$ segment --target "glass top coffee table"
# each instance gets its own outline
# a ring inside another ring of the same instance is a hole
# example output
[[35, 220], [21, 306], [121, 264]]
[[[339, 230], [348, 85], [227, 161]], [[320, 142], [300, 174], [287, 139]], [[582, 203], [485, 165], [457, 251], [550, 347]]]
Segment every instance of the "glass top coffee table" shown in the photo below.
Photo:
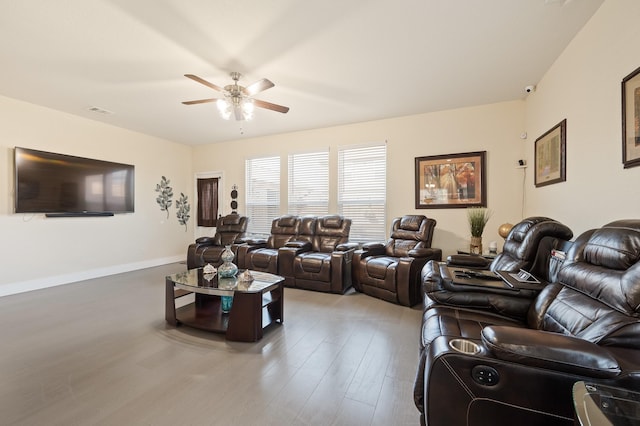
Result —
[[[250, 282], [243, 281], [236, 277], [230, 278], [221, 278], [216, 275], [206, 274], [200, 268], [166, 276], [166, 293], [165, 320], [173, 326], [184, 325], [215, 332], [224, 333], [227, 340], [252, 342], [262, 339], [264, 328], [276, 322], [283, 323], [284, 304], [283, 277], [263, 272], [250, 271], [254, 280]], [[195, 301], [176, 308], [176, 300], [191, 294], [195, 294]], [[223, 300], [227, 304], [233, 298], [229, 311], [223, 308]]]

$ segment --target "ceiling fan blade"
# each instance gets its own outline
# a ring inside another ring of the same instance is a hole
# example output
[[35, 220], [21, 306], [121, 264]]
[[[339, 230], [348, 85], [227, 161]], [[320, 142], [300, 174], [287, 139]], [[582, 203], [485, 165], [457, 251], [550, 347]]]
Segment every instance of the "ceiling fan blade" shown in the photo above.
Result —
[[262, 79], [255, 82], [244, 88], [243, 93], [248, 96], [251, 96], [275, 86], [269, 79]]
[[217, 91], [223, 92], [225, 90], [224, 89], [199, 77], [191, 74], [185, 74], [185, 77], [189, 78], [204, 85]]
[[289, 111], [289, 107], [279, 105], [264, 101], [255, 99], [253, 101], [255, 106], [258, 107], [267, 109], [282, 113], [286, 113]]
[[217, 98], [209, 98], [211, 99], [206, 99], [187, 101], [183, 101], [182, 103], [186, 105], [200, 104], [205, 103], [214, 102], [218, 100]]

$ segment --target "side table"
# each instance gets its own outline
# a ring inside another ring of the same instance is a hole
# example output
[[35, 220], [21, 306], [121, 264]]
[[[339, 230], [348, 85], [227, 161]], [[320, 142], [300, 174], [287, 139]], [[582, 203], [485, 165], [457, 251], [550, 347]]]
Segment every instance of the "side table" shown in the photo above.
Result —
[[469, 250], [461, 249], [457, 249], [457, 254], [481, 256], [487, 259], [493, 260], [500, 253], [487, 253], [489, 252], [479, 255], [470, 253]]
[[576, 416], [576, 424], [584, 426], [640, 425], [640, 393], [633, 391], [615, 387], [579, 381], [574, 384], [573, 389], [573, 400]]

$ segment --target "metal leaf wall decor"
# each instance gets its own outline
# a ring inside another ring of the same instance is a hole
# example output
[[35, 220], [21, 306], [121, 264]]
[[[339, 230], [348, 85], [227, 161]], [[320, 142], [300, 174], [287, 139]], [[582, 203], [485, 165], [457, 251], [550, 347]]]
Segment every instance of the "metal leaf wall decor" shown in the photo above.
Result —
[[[173, 190], [170, 184], [170, 180], [163, 175], [159, 184], [157, 184], [155, 190], [158, 194], [156, 201], [159, 206], [161, 211], [166, 211], [168, 220], [169, 216], [169, 209], [173, 203]], [[185, 226], [185, 232], [187, 232], [187, 223], [190, 217], [190, 205], [188, 200], [188, 196], [181, 192], [180, 197], [176, 202], [176, 210], [177, 208], [176, 216], [180, 225]]]
[[169, 186], [170, 182], [165, 176], [162, 176], [160, 183], [156, 185], [155, 191], [159, 193], [156, 199], [157, 204], [160, 206], [161, 211], [167, 211], [167, 220], [169, 217], [169, 213], [168, 208], [172, 205], [173, 189]]
[[180, 193], [180, 198], [176, 201], [176, 205], [177, 211], [176, 215], [180, 224], [185, 226], [185, 232], [187, 232], [187, 223], [190, 217], [189, 213], [190, 211], [190, 206], [188, 202], [188, 197], [184, 193]]

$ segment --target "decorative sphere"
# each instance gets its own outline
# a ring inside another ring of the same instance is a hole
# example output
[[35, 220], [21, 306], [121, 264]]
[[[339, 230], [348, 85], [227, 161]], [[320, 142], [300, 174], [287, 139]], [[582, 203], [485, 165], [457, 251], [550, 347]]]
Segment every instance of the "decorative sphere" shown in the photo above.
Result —
[[498, 229], [498, 234], [504, 239], [506, 239], [510, 231], [513, 227], [515, 225], [508, 223], [503, 223]]

